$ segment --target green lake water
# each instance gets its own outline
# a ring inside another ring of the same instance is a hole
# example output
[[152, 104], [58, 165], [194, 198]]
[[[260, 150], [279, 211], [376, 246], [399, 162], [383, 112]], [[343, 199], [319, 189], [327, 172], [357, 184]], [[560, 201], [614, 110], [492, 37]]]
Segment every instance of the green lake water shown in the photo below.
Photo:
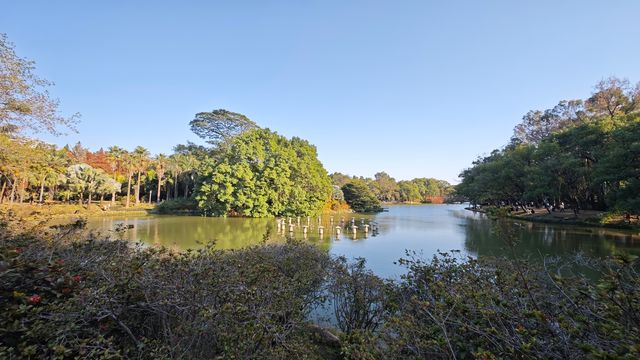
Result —
[[[483, 215], [465, 210], [463, 205], [398, 205], [388, 207], [389, 211], [373, 215], [348, 214], [329, 216], [306, 218], [292, 218], [293, 232], [289, 232], [288, 219], [285, 219], [285, 226], [279, 228], [275, 219], [211, 218], [191, 216], [163, 216], [109, 217], [90, 219], [88, 224], [90, 229], [104, 233], [112, 232], [119, 224], [134, 225], [122, 235], [125, 239], [141, 241], [149, 245], [162, 245], [181, 250], [200, 247], [204, 243], [215, 240], [217, 249], [235, 249], [259, 243], [267, 236], [269, 242], [283, 242], [288, 236], [311, 242], [335, 255], [343, 255], [349, 258], [364, 257], [369, 267], [379, 275], [394, 277], [404, 270], [393, 263], [405, 255], [405, 250], [418, 252], [425, 258], [429, 258], [438, 251], [459, 250], [461, 254], [475, 257], [509, 255], [504, 242], [492, 233], [492, 222]], [[516, 229], [518, 240], [515, 251], [520, 255], [539, 258], [543, 256], [566, 256], [578, 253], [600, 257], [623, 251], [640, 255], [640, 236], [638, 232], [512, 221], [511, 225]], [[352, 218], [358, 228], [354, 237], [351, 228]], [[370, 225], [368, 233], [364, 233], [364, 224]], [[307, 234], [303, 234], [303, 226], [308, 224]], [[321, 236], [318, 225], [325, 227]], [[336, 227], [342, 231], [337, 235]], [[372, 230], [375, 224], [377, 231]]]

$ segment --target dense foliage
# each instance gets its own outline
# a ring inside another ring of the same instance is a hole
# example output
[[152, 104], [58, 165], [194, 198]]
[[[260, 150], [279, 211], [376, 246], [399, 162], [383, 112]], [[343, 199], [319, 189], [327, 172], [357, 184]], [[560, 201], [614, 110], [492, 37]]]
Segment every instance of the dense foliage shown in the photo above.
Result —
[[559, 204], [563, 202], [578, 208], [640, 212], [640, 86], [632, 89], [626, 81], [612, 78], [598, 84], [593, 95], [585, 101], [562, 101], [553, 109], [528, 113], [514, 131], [514, 137], [508, 146], [474, 162], [472, 167], [461, 173], [462, 182], [457, 187], [456, 191], [476, 203], [552, 203]]
[[218, 215], [236, 215], [256, 217], [291, 215], [307, 215], [319, 212], [330, 197], [333, 190], [325, 169], [317, 158], [316, 148], [306, 141], [295, 137], [288, 139], [267, 129], [252, 129], [233, 138], [216, 158], [210, 158], [203, 163], [200, 169], [200, 182], [196, 197], [201, 208], [207, 213]]
[[110, 201], [111, 206], [116, 205], [117, 196], [125, 207], [181, 197], [188, 198], [196, 184], [197, 158], [191, 154], [177, 153], [168, 157], [162, 154], [152, 157], [144, 147], [138, 147], [130, 152], [116, 146], [111, 147], [106, 151], [102, 150], [91, 152], [79, 143], [72, 147], [67, 146], [61, 149], [41, 142], [12, 134], [0, 133], [0, 203], [49, 202], [60, 201], [65, 202], [76, 201], [80, 204], [91, 205], [92, 200], [99, 199], [101, 203], [106, 199]]
[[432, 178], [419, 178], [408, 180], [397, 181], [385, 172], [379, 172], [374, 175], [374, 178], [352, 177], [339, 173], [334, 173], [330, 175], [333, 184], [340, 187], [354, 181], [359, 181], [365, 183], [369, 189], [379, 201], [384, 202], [428, 203], [436, 203], [446, 201], [453, 192], [453, 186], [445, 181]]
[[364, 181], [356, 179], [346, 184], [341, 188], [344, 195], [345, 200], [354, 211], [359, 212], [377, 212], [382, 210], [380, 201], [376, 197]]
[[[351, 264], [342, 258], [333, 259], [313, 245], [300, 243], [274, 244], [257, 246], [237, 251], [219, 251], [209, 248], [177, 254], [164, 249], [135, 246], [123, 241], [105, 241], [82, 232], [84, 221], [52, 228], [3, 222], [0, 233], [0, 358], [217, 358], [343, 358], [347, 359], [516, 358], [580, 359], [585, 358], [634, 359], [640, 356], [638, 343], [640, 324], [640, 259], [622, 255], [600, 261], [579, 256], [568, 263], [550, 257], [535, 263], [513, 258], [460, 258], [456, 252], [438, 254], [428, 262], [411, 254], [401, 262], [408, 270], [398, 281], [382, 280], [366, 268], [362, 258]], [[309, 314], [323, 304], [329, 299], [339, 337], [311, 322]], [[590, 279], [573, 271], [588, 268]], [[118, 237], [124, 229], [118, 229], [113, 236]]]

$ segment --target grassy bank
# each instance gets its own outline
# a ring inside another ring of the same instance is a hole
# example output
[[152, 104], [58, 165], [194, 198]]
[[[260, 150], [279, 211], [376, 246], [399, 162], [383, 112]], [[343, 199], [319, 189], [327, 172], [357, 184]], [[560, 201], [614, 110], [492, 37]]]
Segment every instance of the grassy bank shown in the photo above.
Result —
[[46, 218], [50, 219], [75, 217], [79, 216], [84, 217], [119, 216], [120, 215], [144, 215], [149, 214], [155, 206], [146, 204], [134, 207], [127, 208], [121, 205], [112, 206], [103, 205], [97, 204], [92, 204], [89, 208], [85, 205], [81, 206], [76, 204], [0, 204], [0, 211], [6, 213], [12, 213], [13, 218], [32, 219], [41, 219]]
[[[233, 358], [386, 359], [451, 358], [637, 358], [640, 354], [640, 261], [625, 255], [603, 260], [580, 257], [573, 260], [599, 274], [597, 283], [570, 271], [572, 265], [548, 258], [542, 265], [521, 260], [460, 258], [455, 252], [442, 253], [428, 261], [410, 255], [400, 262], [408, 271], [398, 282], [381, 279], [368, 270], [363, 259], [354, 262], [332, 257], [311, 244], [292, 242], [269, 246], [267, 233], [264, 245], [233, 251], [216, 250], [211, 247], [178, 254], [163, 248], [135, 246], [127, 242], [95, 238], [84, 233], [82, 220], [65, 226], [46, 227], [40, 222], [17, 221], [4, 215], [0, 219], [0, 358], [175, 358], [194, 359]], [[311, 321], [309, 313], [326, 304], [335, 317], [335, 329], [324, 329]]]

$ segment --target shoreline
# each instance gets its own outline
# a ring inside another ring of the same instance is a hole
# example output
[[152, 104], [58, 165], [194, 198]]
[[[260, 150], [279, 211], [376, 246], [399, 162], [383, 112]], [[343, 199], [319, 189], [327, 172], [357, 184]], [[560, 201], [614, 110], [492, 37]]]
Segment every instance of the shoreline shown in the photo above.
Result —
[[[607, 212], [588, 210], [582, 210], [577, 218], [571, 211], [567, 212], [553, 212], [550, 214], [544, 209], [535, 209], [535, 214], [528, 214], [521, 211], [511, 214], [504, 215], [504, 217], [511, 219], [537, 223], [586, 227], [607, 228], [612, 229], [636, 231], [640, 230], [640, 221], [633, 219], [631, 224], [625, 223], [621, 221], [616, 222], [602, 223], [599, 219], [608, 214]], [[482, 209], [474, 209], [470, 207], [465, 207], [465, 210], [489, 215], [489, 211]], [[489, 209], [500, 209], [491, 206]]]
[[110, 209], [106, 210], [96, 203], [92, 205], [90, 209], [76, 204], [7, 204], [0, 204], [0, 211], [5, 212], [12, 212], [14, 217], [26, 219], [40, 216], [44, 216], [50, 219], [62, 219], [72, 217], [85, 217], [89, 218], [106, 217], [127, 215], [136, 216], [144, 216], [149, 215], [153, 212], [153, 207], [143, 206], [126, 208], [124, 207], [118, 207], [112, 210]]

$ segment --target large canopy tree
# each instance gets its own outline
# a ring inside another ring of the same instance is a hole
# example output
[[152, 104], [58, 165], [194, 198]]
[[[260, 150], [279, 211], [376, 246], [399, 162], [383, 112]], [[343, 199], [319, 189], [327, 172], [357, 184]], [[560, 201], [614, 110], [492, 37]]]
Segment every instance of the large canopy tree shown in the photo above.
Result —
[[256, 217], [291, 215], [306, 215], [319, 212], [331, 195], [332, 189], [326, 170], [317, 158], [316, 148], [304, 140], [297, 138], [288, 139], [267, 129], [253, 129], [234, 137], [220, 155], [214, 159], [207, 159], [201, 164], [199, 172], [200, 179], [196, 197], [199, 203], [200, 208], [209, 214], [218, 215], [234, 215]]
[[242, 114], [236, 113], [222, 109], [218, 109], [210, 112], [201, 112], [196, 114], [194, 119], [190, 122], [191, 130], [197, 135], [213, 145], [218, 145], [248, 130], [257, 128], [257, 125], [251, 120]]

